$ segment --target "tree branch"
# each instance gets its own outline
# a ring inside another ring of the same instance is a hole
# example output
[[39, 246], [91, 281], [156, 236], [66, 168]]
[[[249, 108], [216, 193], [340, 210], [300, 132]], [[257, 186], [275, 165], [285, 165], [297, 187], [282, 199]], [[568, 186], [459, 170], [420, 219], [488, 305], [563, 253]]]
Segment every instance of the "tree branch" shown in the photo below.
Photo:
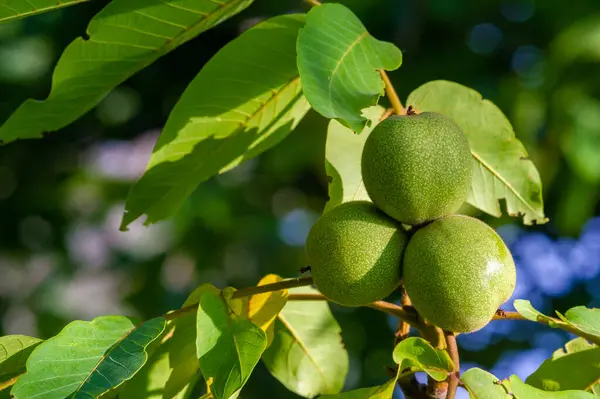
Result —
[[[552, 317], [546, 316], [548, 318], [539, 318], [536, 320], [538, 323], [553, 327], [551, 324], [556, 324], [557, 327], [564, 330], [576, 335], [582, 337], [595, 344], [600, 345], [600, 339], [596, 336], [583, 332], [566, 323], [561, 320]], [[515, 311], [506, 311], [498, 310], [496, 314], [493, 318], [493, 320], [522, 320], [531, 321]]]
[[449, 375], [448, 393], [446, 399], [454, 399], [456, 395], [457, 388], [459, 383], [460, 371], [460, 362], [458, 349], [456, 339], [456, 335], [452, 332], [444, 331], [444, 335], [446, 340], [447, 351], [454, 364], [454, 372]]
[[254, 295], [269, 292], [292, 288], [296, 287], [312, 285], [313, 281], [312, 277], [302, 277], [296, 278], [283, 280], [276, 283], [262, 285], [250, 287], [238, 290], [233, 293], [232, 298], [240, 298]]
[[401, 102], [387, 74], [384, 70], [378, 70], [385, 84], [385, 88], [386, 94], [396, 114], [401, 115], [405, 114], [406, 111]]
[[[404, 319], [399, 318], [396, 333], [395, 331], [394, 347], [408, 336], [410, 332], [410, 325], [403, 320]], [[400, 284], [399, 290], [401, 293], [401, 306], [404, 308], [412, 305], [410, 299], [407, 294], [404, 284]]]

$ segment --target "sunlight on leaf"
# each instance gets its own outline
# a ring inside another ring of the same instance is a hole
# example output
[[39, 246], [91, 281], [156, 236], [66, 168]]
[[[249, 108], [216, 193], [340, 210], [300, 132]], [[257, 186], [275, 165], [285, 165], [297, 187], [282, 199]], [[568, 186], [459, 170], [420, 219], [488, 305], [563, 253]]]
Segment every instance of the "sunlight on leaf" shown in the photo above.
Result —
[[377, 40], [369, 34], [360, 20], [351, 10], [340, 4], [328, 3], [311, 9], [307, 16], [306, 26], [300, 31], [297, 44], [298, 58], [298, 68], [305, 95], [314, 109], [327, 118], [334, 118], [358, 133], [366, 126], [367, 120], [360, 112], [365, 108], [376, 105], [385, 88], [378, 69], [393, 70], [399, 68], [402, 62], [402, 53], [394, 44]]
[[303, 96], [295, 61], [295, 45], [298, 31], [304, 23], [304, 15], [295, 14], [274, 17], [248, 30], [220, 50], [202, 69], [185, 91], [171, 113], [154, 149], [145, 174], [132, 188], [126, 203], [126, 212], [123, 218], [122, 229], [143, 214], [148, 214], [146, 223], [152, 223], [171, 216], [200, 183], [257, 155], [279, 143], [294, 129], [310, 108]]
[[[338, 394], [341, 390], [348, 372], [349, 362], [348, 354], [341, 341], [341, 329], [332, 314], [327, 303], [320, 301], [288, 301], [275, 322], [273, 342], [265, 352], [263, 356], [263, 360], [269, 372], [290, 390], [304, 397], [311, 398], [321, 394]], [[317, 291], [309, 287], [292, 288], [289, 293], [314, 293]]]
[[473, 158], [473, 179], [467, 202], [486, 213], [498, 217], [502, 215], [499, 201], [505, 199], [507, 214], [516, 217], [522, 217], [525, 225], [542, 224], [548, 221], [543, 212], [542, 184], [539, 174], [521, 142], [517, 139], [510, 123], [501, 111], [491, 102], [482, 98], [478, 92], [456, 83], [447, 81], [432, 81], [421, 86], [411, 93], [407, 100], [407, 105], [415, 107], [420, 112], [438, 112], [454, 120], [462, 129], [469, 141]]
[[101, 316], [90, 322], [76, 321], [69, 324], [56, 336], [40, 344], [33, 352], [27, 361], [27, 372], [18, 380], [11, 393], [17, 399], [27, 399], [33, 397], [44, 399], [58, 399], [83, 396], [96, 397], [118, 386], [135, 375], [149, 358], [145, 348], [161, 335], [167, 322], [161, 317], [149, 320], [137, 327], [131, 319], [120, 316]]
[[5, 381], [15, 376], [25, 372], [25, 365], [28, 358], [31, 353], [42, 341], [41, 339], [22, 335], [10, 335], [8, 336], [0, 337], [0, 384]]
[[396, 377], [379, 386], [369, 387], [341, 393], [336, 395], [328, 395], [320, 396], [319, 399], [392, 399], [398, 378], [398, 373]]
[[471, 368], [462, 374], [461, 379], [469, 393], [471, 399], [507, 399], [511, 398], [504, 387], [499, 382], [498, 378], [484, 370], [477, 368]]
[[17, 19], [31, 16], [51, 11], [85, 2], [90, 0], [64, 0], [60, 1], [54, 0], [2, 0], [0, 3], [0, 23], [7, 22]]
[[198, 310], [196, 324], [197, 328], [196, 347], [202, 374], [206, 380], [212, 379], [211, 391], [215, 399], [229, 399], [240, 391], [247, 381], [266, 347], [267, 341], [264, 331], [249, 320], [233, 315], [230, 309], [221, 295], [210, 290], [206, 290], [201, 295]]
[[600, 338], [600, 309], [595, 308], [591, 309], [584, 306], [578, 306], [570, 309], [563, 315], [557, 311], [557, 314], [562, 320], [578, 329], [578, 330], [590, 335]]
[[41, 137], [44, 132], [59, 130], [84, 114], [100, 102], [113, 88], [173, 49], [246, 8], [253, 0], [169, 0], [159, 1], [137, 0], [113, 0], [91, 20], [87, 30], [88, 39], [78, 38], [65, 49], [53, 73], [51, 93], [45, 101], [39, 101], [30, 99], [23, 103], [0, 128], [0, 141], [7, 142], [20, 139]]
[[556, 324], [552, 318], [540, 312], [534, 308], [529, 300], [516, 299], [513, 304], [515, 308], [522, 316], [531, 321], [538, 322], [536, 321], [542, 320], [548, 322], [552, 327], [556, 327]]
[[413, 371], [424, 371], [431, 377], [437, 381], [444, 381], [448, 376], [448, 374], [454, 370], [454, 365], [448, 354], [445, 350], [440, 350], [433, 347], [424, 339], [417, 337], [410, 337], [398, 343], [393, 352], [394, 361], [399, 365], [400, 370], [410, 369]]

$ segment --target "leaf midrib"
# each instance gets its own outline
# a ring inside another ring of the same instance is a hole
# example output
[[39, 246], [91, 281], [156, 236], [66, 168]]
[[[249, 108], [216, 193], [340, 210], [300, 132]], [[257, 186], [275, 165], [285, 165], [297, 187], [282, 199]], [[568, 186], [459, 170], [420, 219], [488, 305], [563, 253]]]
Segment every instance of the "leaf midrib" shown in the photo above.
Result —
[[[299, 74], [292, 79], [286, 83], [278, 90], [273, 92], [273, 95], [267, 100], [252, 114], [243, 122], [240, 122], [240, 126], [228, 136], [228, 138], [238, 133], [242, 130], [246, 128], [250, 122], [257, 116], [262, 114], [267, 106], [271, 104], [271, 102], [277, 99], [279, 95], [289, 87], [300, 79]], [[165, 192], [154, 204], [160, 204], [176, 187], [173, 186], [168, 189]], [[200, 162], [193, 167], [192, 171], [192, 175], [200, 168], [205, 164]], [[222, 141], [214, 150], [214, 152], [218, 152], [220, 148], [226, 141]], [[156, 167], [162, 163], [160, 163], [154, 166]], [[276, 120], [280, 118], [280, 115]]]
[[296, 341], [299, 344], [303, 351], [314, 366], [321, 378], [327, 390], [329, 391], [333, 388], [329, 384], [323, 372], [310, 352], [304, 343], [296, 333], [294, 327], [293, 329], [291, 325], [286, 319], [281, 312], [278, 317]]
[[[48, 11], [61, 9], [70, 6], [79, 4], [90, 0], [75, 0], [67, 3], [63, 3], [57, 2], [57, 5], [53, 5], [36, 9], [22, 13], [18, 13], [18, 12], [14, 15], [4, 18], [0, 18], [0, 23], [6, 22], [15, 19], [23, 18], [25, 17], [43, 13]], [[7, 10], [8, 9], [12, 11], [17, 11], [9, 7], [4, 4], [0, 4], [0, 6], [4, 6]]]
[[477, 152], [471, 150], [472, 156], [482, 165], [496, 178], [501, 181], [503, 185], [504, 185], [512, 192], [514, 196], [518, 198], [520, 202], [521, 202], [539, 218], [543, 218], [545, 216], [537, 212], [520, 194], [508, 181], [486, 162], [483, 159]]

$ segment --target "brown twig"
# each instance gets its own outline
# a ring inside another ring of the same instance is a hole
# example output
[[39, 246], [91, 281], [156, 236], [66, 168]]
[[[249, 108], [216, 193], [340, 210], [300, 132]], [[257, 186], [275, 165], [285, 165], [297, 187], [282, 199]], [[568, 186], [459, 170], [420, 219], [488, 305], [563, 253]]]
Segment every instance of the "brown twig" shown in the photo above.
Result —
[[394, 110], [397, 115], [402, 115], [406, 112], [397, 94], [393, 85], [390, 80], [388, 74], [383, 70], [378, 70], [385, 84], [385, 88], [386, 94]]
[[447, 351], [450, 357], [454, 364], [454, 370], [449, 376], [448, 390], [446, 399], [455, 399], [456, 393], [458, 387], [460, 374], [460, 361], [458, 349], [456, 339], [456, 335], [452, 332], [444, 331], [444, 334], [446, 342]]
[[[410, 332], [410, 325], [403, 320], [399, 318], [396, 333], [395, 331], [394, 347], [408, 336]], [[403, 283], [399, 286], [399, 290], [401, 294], [401, 304], [403, 308], [412, 305], [410, 299], [407, 294]]]

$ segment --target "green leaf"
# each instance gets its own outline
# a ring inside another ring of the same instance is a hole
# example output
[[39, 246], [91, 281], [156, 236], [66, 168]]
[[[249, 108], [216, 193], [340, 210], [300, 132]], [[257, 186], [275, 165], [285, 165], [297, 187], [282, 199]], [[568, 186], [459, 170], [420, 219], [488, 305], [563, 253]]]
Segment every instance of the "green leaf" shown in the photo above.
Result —
[[30, 356], [27, 362], [27, 373], [20, 377], [11, 393], [17, 399], [28, 399], [34, 397], [41, 399], [62, 399], [68, 397], [96, 397], [118, 386], [133, 376], [146, 362], [148, 356], [146, 347], [162, 334], [166, 323], [165, 319], [161, 317], [150, 320], [136, 327], [131, 319], [119, 316], [102, 316], [90, 322], [76, 321], [69, 324], [56, 336], [40, 344]]
[[41, 137], [44, 132], [59, 130], [87, 112], [115, 87], [171, 50], [246, 8], [253, 0], [168, 0], [160, 1], [138, 0], [113, 0], [91, 20], [87, 30], [90, 39], [79, 38], [72, 42], [62, 54], [54, 71], [51, 94], [45, 101], [26, 100], [0, 128], [0, 140], [7, 142], [19, 139]]
[[496, 377], [488, 372], [478, 368], [471, 368], [462, 374], [461, 379], [469, 393], [471, 399], [507, 399], [511, 398], [504, 387], [500, 384], [500, 380]]
[[148, 399], [184, 399], [191, 387], [186, 385], [183, 389], [174, 396], [168, 395], [165, 385], [172, 374], [172, 370], [169, 360], [168, 345], [162, 345], [157, 352], [153, 354], [149, 360], [140, 371], [136, 374], [134, 378], [127, 382], [124, 387], [118, 394], [118, 399], [137, 399], [141, 398]]
[[361, 200], [370, 201], [362, 180], [361, 165], [362, 150], [365, 142], [385, 111], [380, 105], [366, 109], [364, 113], [366, 118], [372, 121], [359, 135], [335, 120], [331, 120], [328, 127], [325, 154], [325, 165], [326, 173], [330, 177], [329, 188], [329, 200], [325, 207], [325, 212], [334, 207], [344, 202]]
[[542, 224], [547, 222], [543, 209], [542, 186], [539, 174], [521, 142], [515, 137], [515, 133], [509, 121], [500, 110], [491, 102], [482, 98], [478, 92], [456, 83], [447, 81], [432, 81], [421, 86], [409, 95], [407, 102], [421, 112], [427, 111], [438, 112], [454, 120], [462, 129], [469, 141], [473, 158], [473, 178], [467, 201], [475, 207], [491, 215], [498, 217], [502, 215], [499, 200], [505, 199], [507, 213], [512, 216], [522, 216], [524, 224]]
[[[172, 336], [167, 344], [169, 355], [169, 363], [173, 370], [166, 383], [163, 396], [164, 399], [176, 398], [179, 393], [187, 386], [189, 382], [195, 380], [199, 375], [199, 363], [196, 353], [196, 324], [197, 312], [191, 312], [173, 320], [174, 331]], [[190, 306], [198, 303], [203, 293], [206, 291], [219, 292], [216, 288], [210, 284], [203, 284], [195, 289], [187, 298], [182, 307]]]
[[215, 399], [229, 399], [238, 393], [245, 384], [267, 346], [267, 340], [265, 332], [249, 320], [234, 315], [217, 289], [202, 292], [199, 304], [197, 318], [197, 331], [196, 346], [202, 374], [207, 381], [212, 380], [211, 391]]
[[360, 114], [363, 109], [377, 104], [379, 98], [383, 93], [385, 86], [377, 69], [394, 70], [400, 67], [402, 60], [402, 52], [392, 43], [380, 41], [371, 36], [356, 15], [342, 4], [328, 3], [311, 9], [307, 16], [306, 25], [300, 32], [297, 45], [298, 61], [298, 68], [305, 96], [316, 111], [328, 118], [335, 118], [356, 132], [361, 132], [368, 120]]
[[334, 395], [328, 395], [320, 396], [319, 399], [392, 399], [394, 393], [394, 389], [397, 382], [398, 376], [388, 381], [382, 385], [367, 388], [363, 388]]
[[574, 345], [572, 340], [566, 347], [566, 351], [557, 351], [551, 359], [545, 360], [539, 368], [527, 378], [526, 383], [537, 388], [548, 391], [577, 390], [590, 390], [594, 385], [600, 381], [600, 348], [595, 347], [579, 337]]
[[597, 347], [596, 345], [590, 343], [586, 340], [584, 338], [578, 337], [566, 343], [564, 349], [562, 348], [557, 349], [553, 354], [552, 358], [557, 359], [568, 354], [574, 353], [590, 349], [593, 349]]
[[574, 327], [578, 330], [590, 335], [600, 338], [600, 309], [595, 308], [591, 309], [584, 306], [580, 306], [569, 309], [564, 316], [560, 313], [556, 312], [559, 317], [564, 321]]
[[534, 308], [529, 300], [516, 299], [513, 304], [516, 310], [520, 314], [527, 319], [534, 322], [543, 321], [547, 322], [550, 326], [554, 327], [558, 327], [555, 321], [550, 317], [545, 315]]
[[20, 335], [10, 335], [8, 336], [0, 337], [0, 384], [5, 381], [25, 372], [25, 364], [31, 352], [43, 341], [37, 338]]
[[513, 395], [514, 399], [598, 399], [595, 395], [584, 391], [572, 390], [551, 392], [540, 390], [522, 382], [517, 376], [513, 375], [508, 381], [504, 381], [503, 384]]
[[0, 0], [0, 23], [4, 22], [8, 22], [16, 19], [23, 18], [66, 7], [88, 1], [89, 0], [64, 0], [60, 1], [54, 0]]
[[454, 371], [454, 364], [446, 351], [433, 348], [426, 340], [416, 337], [410, 337], [400, 342], [394, 349], [393, 354], [394, 361], [399, 365], [400, 370], [410, 369], [413, 371], [424, 371], [430, 376], [437, 381], [441, 381], [445, 380], [450, 372]]
[[597, 14], [584, 19], [580, 19], [575, 23], [561, 32], [551, 44], [550, 49], [550, 54], [556, 63], [564, 65], [577, 61], [600, 61], [600, 15]]
[[[273, 342], [265, 352], [263, 356], [263, 361], [270, 373], [282, 383], [285, 387], [301, 396], [309, 398], [322, 394], [338, 394], [341, 390], [348, 372], [349, 362], [348, 354], [341, 341], [341, 329], [332, 314], [327, 303], [318, 301], [288, 301], [275, 322], [275, 329]], [[309, 287], [290, 289], [290, 293], [315, 293], [316, 291]]]
[[302, 95], [295, 59], [295, 44], [298, 31], [304, 22], [304, 15], [285, 15], [270, 19], [250, 29], [221, 49], [202, 69], [188, 87], [173, 110], [157, 143], [144, 175], [133, 187], [128, 196], [122, 229], [146, 212], [148, 223], [156, 222], [173, 214], [201, 182], [242, 162], [255, 156], [277, 144], [293, 130], [310, 107]]

